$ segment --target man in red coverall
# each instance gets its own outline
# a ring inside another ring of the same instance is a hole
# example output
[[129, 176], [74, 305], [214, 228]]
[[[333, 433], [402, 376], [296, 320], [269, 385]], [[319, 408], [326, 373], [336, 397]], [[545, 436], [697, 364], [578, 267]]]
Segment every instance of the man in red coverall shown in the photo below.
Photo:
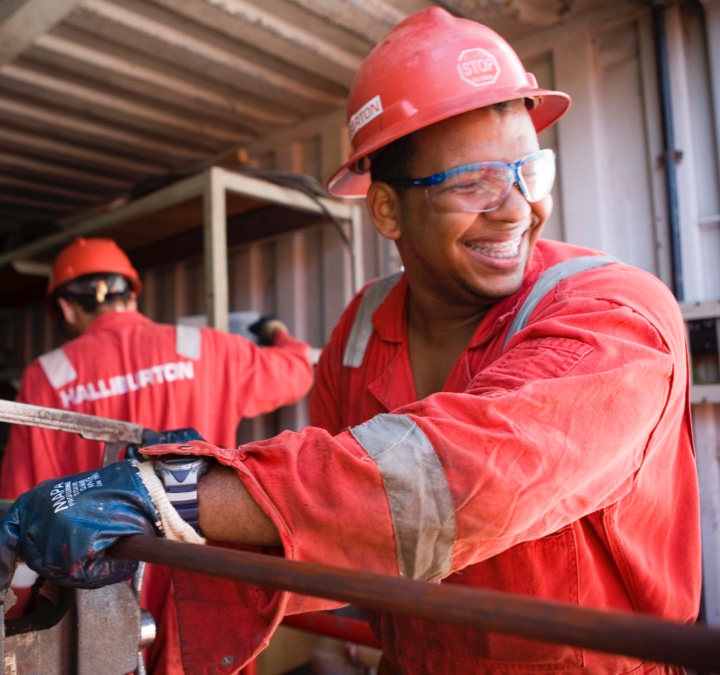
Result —
[[[243, 417], [252, 417], [294, 402], [309, 392], [314, 371], [307, 358], [308, 345], [291, 337], [283, 323], [277, 320], [260, 322], [257, 326], [274, 346], [262, 349], [246, 338], [211, 329], [157, 324], [137, 312], [136, 297], [141, 289], [140, 278], [124, 252], [110, 239], [78, 239], [63, 250], [56, 259], [48, 290], [49, 301], [74, 339], [33, 361], [25, 370], [17, 401], [133, 422], [158, 431], [191, 427], [212, 443], [233, 448], [238, 424]], [[103, 459], [103, 445], [72, 434], [27, 426], [13, 425], [0, 472], [0, 497], [13, 499], [44, 480], [101, 467]], [[174, 607], [169, 591], [169, 569], [148, 565], [144, 577], [144, 607], [151, 611], [158, 625], [157, 639], [146, 651], [147, 671], [161, 675], [182, 675]]]
[[[539, 238], [551, 208], [555, 154], [539, 147], [537, 133], [564, 115], [570, 102], [564, 93], [540, 89], [505, 40], [487, 28], [432, 7], [397, 25], [366, 59], [352, 87], [347, 113], [353, 155], [328, 183], [331, 194], [364, 197], [377, 231], [396, 242], [404, 272], [367, 285], [346, 309], [321, 356], [311, 403], [314, 426], [232, 450], [201, 442], [150, 448], [157, 461], [135, 466], [120, 463], [102, 477], [117, 491], [110, 506], [127, 520], [122, 534], [158, 532], [172, 538], [177, 518], [159, 482], [167, 452], [211, 458], [209, 471], [199, 479], [200, 531], [214, 540], [282, 546], [287, 558], [416, 579], [510, 592], [601, 609], [634, 611], [689, 624], [696, 619], [700, 595], [699, 501], [688, 397], [688, 370], [683, 320], [673, 296], [656, 277], [597, 252]], [[383, 645], [382, 673], [465, 675], [469, 673], [671, 673], [678, 669], [633, 658], [380, 613], [372, 621]], [[284, 614], [331, 606], [330, 602], [222, 582], [202, 583], [179, 571], [173, 575], [181, 623], [194, 627], [222, 611], [223, 620], [183, 641], [183, 660], [188, 673], [229, 673], [260, 651]], [[50, 484], [22, 496], [0, 523], [0, 582], [19, 551], [42, 574], [68, 584], [101, 585], [129, 574], [131, 562], [112, 560], [113, 569], [99, 567], [109, 517], [95, 518], [91, 533], [74, 536], [72, 522], [90, 514], [105, 488], [86, 489], [81, 503], [55, 514], [47, 506]], [[56, 526], [77, 553], [74, 567], [60, 570], [52, 533], [39, 543], [29, 535]], [[67, 478], [70, 488], [87, 477]], [[163, 529], [151, 524], [159, 511]]]

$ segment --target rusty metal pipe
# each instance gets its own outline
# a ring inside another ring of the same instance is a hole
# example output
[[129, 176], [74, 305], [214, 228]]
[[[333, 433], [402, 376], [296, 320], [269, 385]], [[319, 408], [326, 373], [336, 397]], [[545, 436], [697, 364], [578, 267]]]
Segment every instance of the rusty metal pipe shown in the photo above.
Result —
[[195, 545], [136, 535], [121, 541], [110, 549], [111, 554], [275, 589], [283, 589], [311, 596], [337, 600], [363, 607], [551, 642], [715, 672], [720, 671], [720, 630], [697, 625], [690, 626], [628, 613], [608, 612], [497, 592], [474, 589], [447, 584], [435, 584], [288, 560], [277, 557], [212, 547]]

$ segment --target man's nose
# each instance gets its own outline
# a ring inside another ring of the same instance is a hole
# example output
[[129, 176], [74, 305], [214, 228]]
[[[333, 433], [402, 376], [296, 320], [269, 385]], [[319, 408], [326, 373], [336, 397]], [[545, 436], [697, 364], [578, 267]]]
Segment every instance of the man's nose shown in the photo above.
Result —
[[530, 215], [531, 209], [531, 205], [523, 195], [517, 183], [514, 183], [506, 198], [498, 208], [485, 214], [488, 219], [516, 222], [525, 219]]

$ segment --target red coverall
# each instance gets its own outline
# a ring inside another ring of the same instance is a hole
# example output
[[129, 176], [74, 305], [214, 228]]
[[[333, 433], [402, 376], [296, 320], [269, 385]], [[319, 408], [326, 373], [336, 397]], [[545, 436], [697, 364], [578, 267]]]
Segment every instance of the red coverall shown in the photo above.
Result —
[[[94, 320], [83, 335], [32, 362], [25, 370], [17, 401], [133, 422], [158, 431], [192, 427], [208, 441], [221, 446], [235, 447], [237, 426], [243, 417], [252, 417], [298, 401], [312, 387], [313, 369], [307, 358], [308, 345], [282, 332], [273, 347], [260, 348], [246, 338], [210, 329], [157, 324], [135, 311], [105, 313]], [[13, 499], [43, 480], [93, 469], [101, 465], [103, 445], [72, 434], [13, 424], [0, 473], [0, 497]], [[144, 582], [143, 606], [151, 611], [158, 624], [158, 637], [147, 651], [147, 669], [159, 675], [182, 675], [174, 606], [168, 590], [170, 576], [167, 568], [147, 565]]]
[[[373, 329], [361, 367], [341, 366], [359, 304], [357, 297], [343, 315], [320, 359], [311, 406], [315, 426], [230, 450], [195, 442], [188, 454], [210, 454], [235, 467], [242, 482], [279, 529], [286, 558], [510, 592], [597, 608], [647, 613], [678, 622], [693, 622], [698, 610], [701, 580], [698, 491], [691, 426], [684, 323], [674, 298], [655, 276], [617, 263], [572, 276], [557, 284], [536, 306], [527, 325], [503, 345], [510, 323], [542, 272], [561, 260], [595, 253], [558, 242], [538, 242], [520, 290], [488, 311], [450, 374], [443, 391], [417, 401], [408, 355], [405, 317], [408, 288], [403, 277], [372, 316]], [[420, 674], [577, 673], [599, 674], [680, 672], [634, 659], [398, 616], [380, 615], [374, 621], [383, 643], [388, 672]], [[283, 614], [330, 606], [331, 602], [193, 577], [178, 571], [174, 575], [187, 673], [229, 673], [262, 648]], [[193, 628], [221, 615], [206, 634], [193, 634]]]

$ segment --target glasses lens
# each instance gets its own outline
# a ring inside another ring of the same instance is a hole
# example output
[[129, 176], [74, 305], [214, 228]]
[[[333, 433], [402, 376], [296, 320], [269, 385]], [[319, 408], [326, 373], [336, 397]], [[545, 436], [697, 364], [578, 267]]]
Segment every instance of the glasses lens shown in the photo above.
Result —
[[549, 150], [543, 150], [530, 155], [524, 159], [519, 169], [519, 175], [523, 185], [525, 198], [530, 202], [536, 202], [542, 200], [551, 192], [555, 177], [555, 160], [553, 151]]
[[456, 174], [450, 177], [441, 183], [426, 188], [426, 194], [429, 205], [438, 213], [480, 212], [495, 209], [507, 197], [513, 181], [513, 173], [508, 165], [498, 162], [487, 162]]

